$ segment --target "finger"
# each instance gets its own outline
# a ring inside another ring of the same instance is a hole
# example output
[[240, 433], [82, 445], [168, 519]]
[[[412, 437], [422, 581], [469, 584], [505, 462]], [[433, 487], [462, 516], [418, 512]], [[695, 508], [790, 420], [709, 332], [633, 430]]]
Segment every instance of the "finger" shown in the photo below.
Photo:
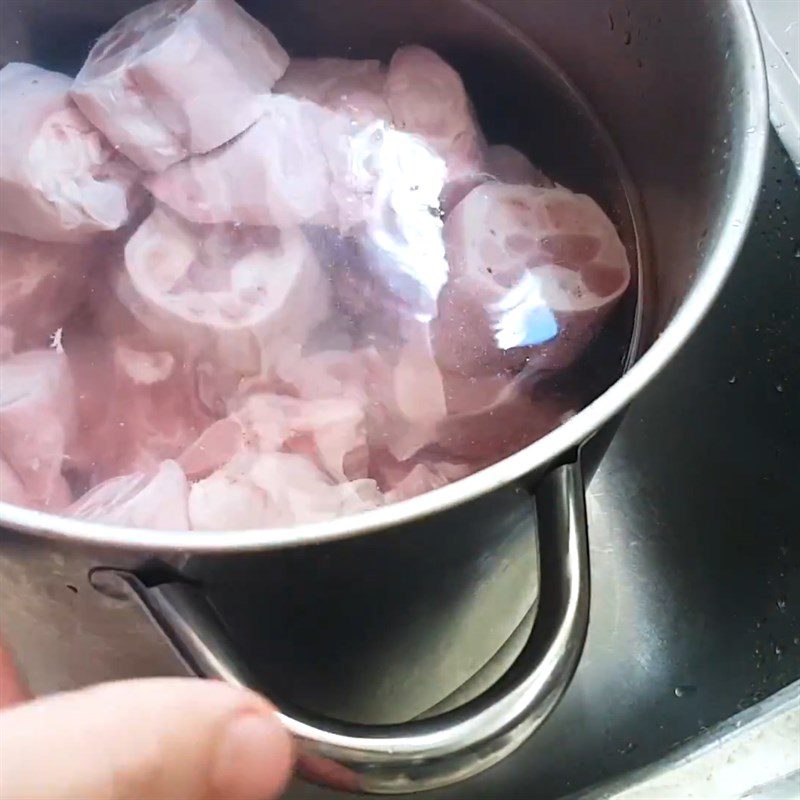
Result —
[[4, 800], [268, 800], [280, 794], [289, 778], [293, 761], [291, 740], [269, 704], [254, 694], [219, 682], [194, 679], [151, 679], [113, 683], [42, 699], [0, 713], [0, 797]]
[[0, 645], [0, 709], [11, 707], [29, 698], [29, 693], [23, 681], [9, 652]]

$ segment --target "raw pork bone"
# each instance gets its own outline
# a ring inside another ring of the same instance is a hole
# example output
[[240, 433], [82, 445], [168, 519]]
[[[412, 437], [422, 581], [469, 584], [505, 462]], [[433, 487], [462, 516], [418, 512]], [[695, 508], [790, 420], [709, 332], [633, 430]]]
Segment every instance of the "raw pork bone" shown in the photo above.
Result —
[[165, 461], [154, 470], [111, 478], [92, 489], [67, 509], [65, 513], [78, 518], [113, 525], [146, 529], [189, 530], [189, 523], [187, 506], [189, 486], [181, 468], [173, 461]]
[[398, 130], [422, 136], [445, 161], [447, 166], [447, 186], [442, 198], [444, 210], [448, 211], [464, 193], [458, 186], [463, 182], [470, 182], [483, 168], [484, 137], [479, 128], [464, 86], [458, 73], [434, 52], [427, 48], [413, 45], [399, 48], [392, 57], [386, 82], [386, 98], [392, 113], [393, 124]]
[[384, 97], [387, 70], [378, 60], [354, 60], [335, 58], [315, 59], [292, 59], [284, 75], [273, 87], [274, 92], [308, 100], [336, 111], [341, 111], [360, 123], [382, 119], [390, 121], [391, 113]]
[[196, 376], [191, 368], [167, 350], [156, 350], [145, 337], [137, 336], [105, 338], [94, 332], [81, 332], [69, 330], [64, 336], [64, 348], [70, 363], [78, 391], [80, 427], [72, 462], [91, 484], [117, 476], [140, 472], [151, 473], [163, 460], [176, 458], [214, 421], [199, 401]]
[[366, 479], [337, 484], [304, 456], [281, 452], [260, 454], [245, 453], [235, 458], [224, 467], [191, 486], [189, 498], [189, 514], [192, 529], [199, 530], [267, 528], [322, 521], [366, 510], [382, 504], [383, 499], [374, 481]]
[[312, 102], [283, 95], [272, 95], [265, 98], [263, 116], [239, 137], [213, 152], [189, 159], [147, 179], [144, 184], [156, 198], [192, 222], [208, 224], [229, 223], [286, 227], [304, 223], [333, 224], [338, 219], [331, 194], [331, 176], [322, 141], [323, 125], [332, 126], [328, 134], [333, 140], [348, 133], [349, 124], [345, 116], [324, 109]]
[[[258, 228], [226, 225], [214, 226], [192, 225], [163, 207], [157, 207], [131, 238], [125, 250], [125, 269], [117, 275], [116, 292], [123, 303], [153, 335], [199, 366], [209, 395], [224, 394], [244, 376], [262, 374], [288, 344], [304, 342], [313, 328], [329, 314], [328, 288], [310, 245], [298, 228]], [[216, 409], [212, 396], [203, 400]]]
[[135, 186], [138, 171], [125, 159], [121, 158], [69, 99], [70, 78], [26, 63], [9, 63], [0, 73], [0, 230], [49, 242], [81, 242], [103, 231], [115, 230], [125, 224], [140, 194]]
[[146, 171], [160, 171], [190, 155], [209, 152], [241, 133], [261, 116], [271, 87], [287, 68], [289, 57], [272, 34], [232, 0], [159, 0], [128, 15], [97, 41], [73, 85], [72, 97], [89, 119], [128, 157]]
[[[31, 505], [48, 510], [59, 510], [71, 501], [70, 491], [61, 473], [62, 468], [75, 434], [76, 420], [73, 383], [66, 357], [55, 350], [38, 350], [13, 356], [0, 363], [0, 455], [12, 473], [16, 475]], [[11, 486], [12, 497], [18, 496]]]
[[527, 366], [538, 372], [567, 368], [587, 346], [629, 284], [631, 271], [624, 247], [612, 222], [591, 198], [562, 189], [488, 183], [473, 190], [448, 217], [444, 233], [452, 276], [440, 299], [440, 313], [434, 325], [436, 357], [444, 369], [468, 375], [490, 375]]
[[9, 234], [0, 234], [0, 325], [13, 333], [14, 347], [19, 350], [46, 346], [59, 328], [84, 298], [88, 296], [89, 273], [102, 256], [102, 245], [83, 246], [71, 244], [45, 243]]

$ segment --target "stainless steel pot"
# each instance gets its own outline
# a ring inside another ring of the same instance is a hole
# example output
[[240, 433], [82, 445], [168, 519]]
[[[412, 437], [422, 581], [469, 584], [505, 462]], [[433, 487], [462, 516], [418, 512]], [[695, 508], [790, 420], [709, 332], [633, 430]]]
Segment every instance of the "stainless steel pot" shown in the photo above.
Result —
[[[565, 145], [564, 127], [594, 108], [608, 133], [599, 130], [555, 172], [563, 182], [600, 191], [604, 173], [592, 176], [590, 164], [599, 152], [623, 183], [624, 196], [612, 196], [621, 225], [639, 233], [629, 239], [643, 267], [638, 290], [641, 341], [637, 360], [624, 375], [578, 415], [530, 447], [465, 480], [404, 503], [329, 523], [266, 531], [164, 532], [107, 527], [0, 504], [2, 574], [17, 625], [35, 625], [63, 637], [66, 627], [95, 628], [108, 643], [85, 658], [117, 664], [130, 657], [123, 673], [158, 671], [158, 658], [131, 651], [130, 640], [157, 647], [125, 609], [123, 598], [135, 598], [195, 672], [249, 685], [256, 683], [196, 579], [206, 564], [215, 569], [268, 552], [368, 536], [390, 557], [392, 542], [430, 540], [419, 533], [467, 527], [477, 508], [494, 508], [486, 524], [503, 527], [508, 491], [534, 493], [539, 527], [541, 581], [538, 617], [531, 636], [511, 669], [496, 686], [459, 709], [426, 720], [388, 727], [338, 723], [283, 706], [284, 721], [302, 743], [304, 769], [312, 778], [357, 791], [396, 792], [427, 788], [465, 778], [500, 760], [540, 725], [565, 690], [579, 657], [588, 620], [589, 580], [582, 469], [591, 471], [614, 419], [675, 354], [701, 321], [733, 264], [750, 219], [761, 178], [768, 124], [764, 71], [755, 27], [746, 0], [608, 0], [395, 0], [376, 7], [361, 0], [296, 0], [291, 5], [255, 0], [247, 4], [294, 53], [385, 56], [401, 42], [416, 41], [436, 47], [463, 71], [483, 119], [497, 99], [515, 97], [513, 121], [500, 105], [494, 114], [500, 134], [524, 138], [529, 131], [546, 166]], [[77, 0], [68, 4], [47, 0], [5, 0], [0, 6], [0, 59], [33, 61], [64, 70], [75, 69], [93, 37], [138, 3], [134, 0]], [[98, 591], [66, 615], [50, 602], [67, 575], [87, 577]], [[589, 106], [578, 99], [570, 81], [580, 88]], [[569, 96], [571, 112], [555, 102]], [[615, 160], [617, 151], [630, 177]]]

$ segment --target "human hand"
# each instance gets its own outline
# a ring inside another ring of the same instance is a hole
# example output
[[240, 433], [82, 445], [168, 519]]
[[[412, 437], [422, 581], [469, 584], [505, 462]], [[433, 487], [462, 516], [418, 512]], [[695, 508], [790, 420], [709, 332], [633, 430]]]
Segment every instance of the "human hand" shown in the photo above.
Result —
[[268, 702], [253, 693], [218, 682], [195, 679], [141, 679], [106, 684], [30, 701], [9, 657], [0, 652], [0, 800], [270, 800], [280, 795], [289, 779], [293, 763], [292, 742]]

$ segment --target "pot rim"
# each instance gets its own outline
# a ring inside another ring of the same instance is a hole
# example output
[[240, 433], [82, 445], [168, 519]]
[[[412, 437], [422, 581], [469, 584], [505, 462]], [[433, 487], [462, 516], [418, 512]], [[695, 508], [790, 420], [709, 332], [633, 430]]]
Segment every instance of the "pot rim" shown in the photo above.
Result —
[[729, 204], [721, 219], [721, 232], [713, 249], [707, 253], [705, 271], [658, 339], [615, 383], [579, 413], [542, 438], [514, 454], [459, 481], [405, 501], [329, 521], [280, 528], [200, 531], [139, 529], [71, 518], [0, 502], [0, 526], [63, 541], [128, 550], [202, 552], [267, 550], [314, 544], [354, 537], [411, 522], [453, 507], [507, 485], [582, 444], [605, 423], [621, 411], [660, 372], [694, 332], [713, 303], [735, 263], [754, 213], [766, 157], [769, 128], [767, 80], [759, 35], [748, 0], [728, 0], [735, 36], [743, 56], [747, 129], [740, 161], [741, 165]]

